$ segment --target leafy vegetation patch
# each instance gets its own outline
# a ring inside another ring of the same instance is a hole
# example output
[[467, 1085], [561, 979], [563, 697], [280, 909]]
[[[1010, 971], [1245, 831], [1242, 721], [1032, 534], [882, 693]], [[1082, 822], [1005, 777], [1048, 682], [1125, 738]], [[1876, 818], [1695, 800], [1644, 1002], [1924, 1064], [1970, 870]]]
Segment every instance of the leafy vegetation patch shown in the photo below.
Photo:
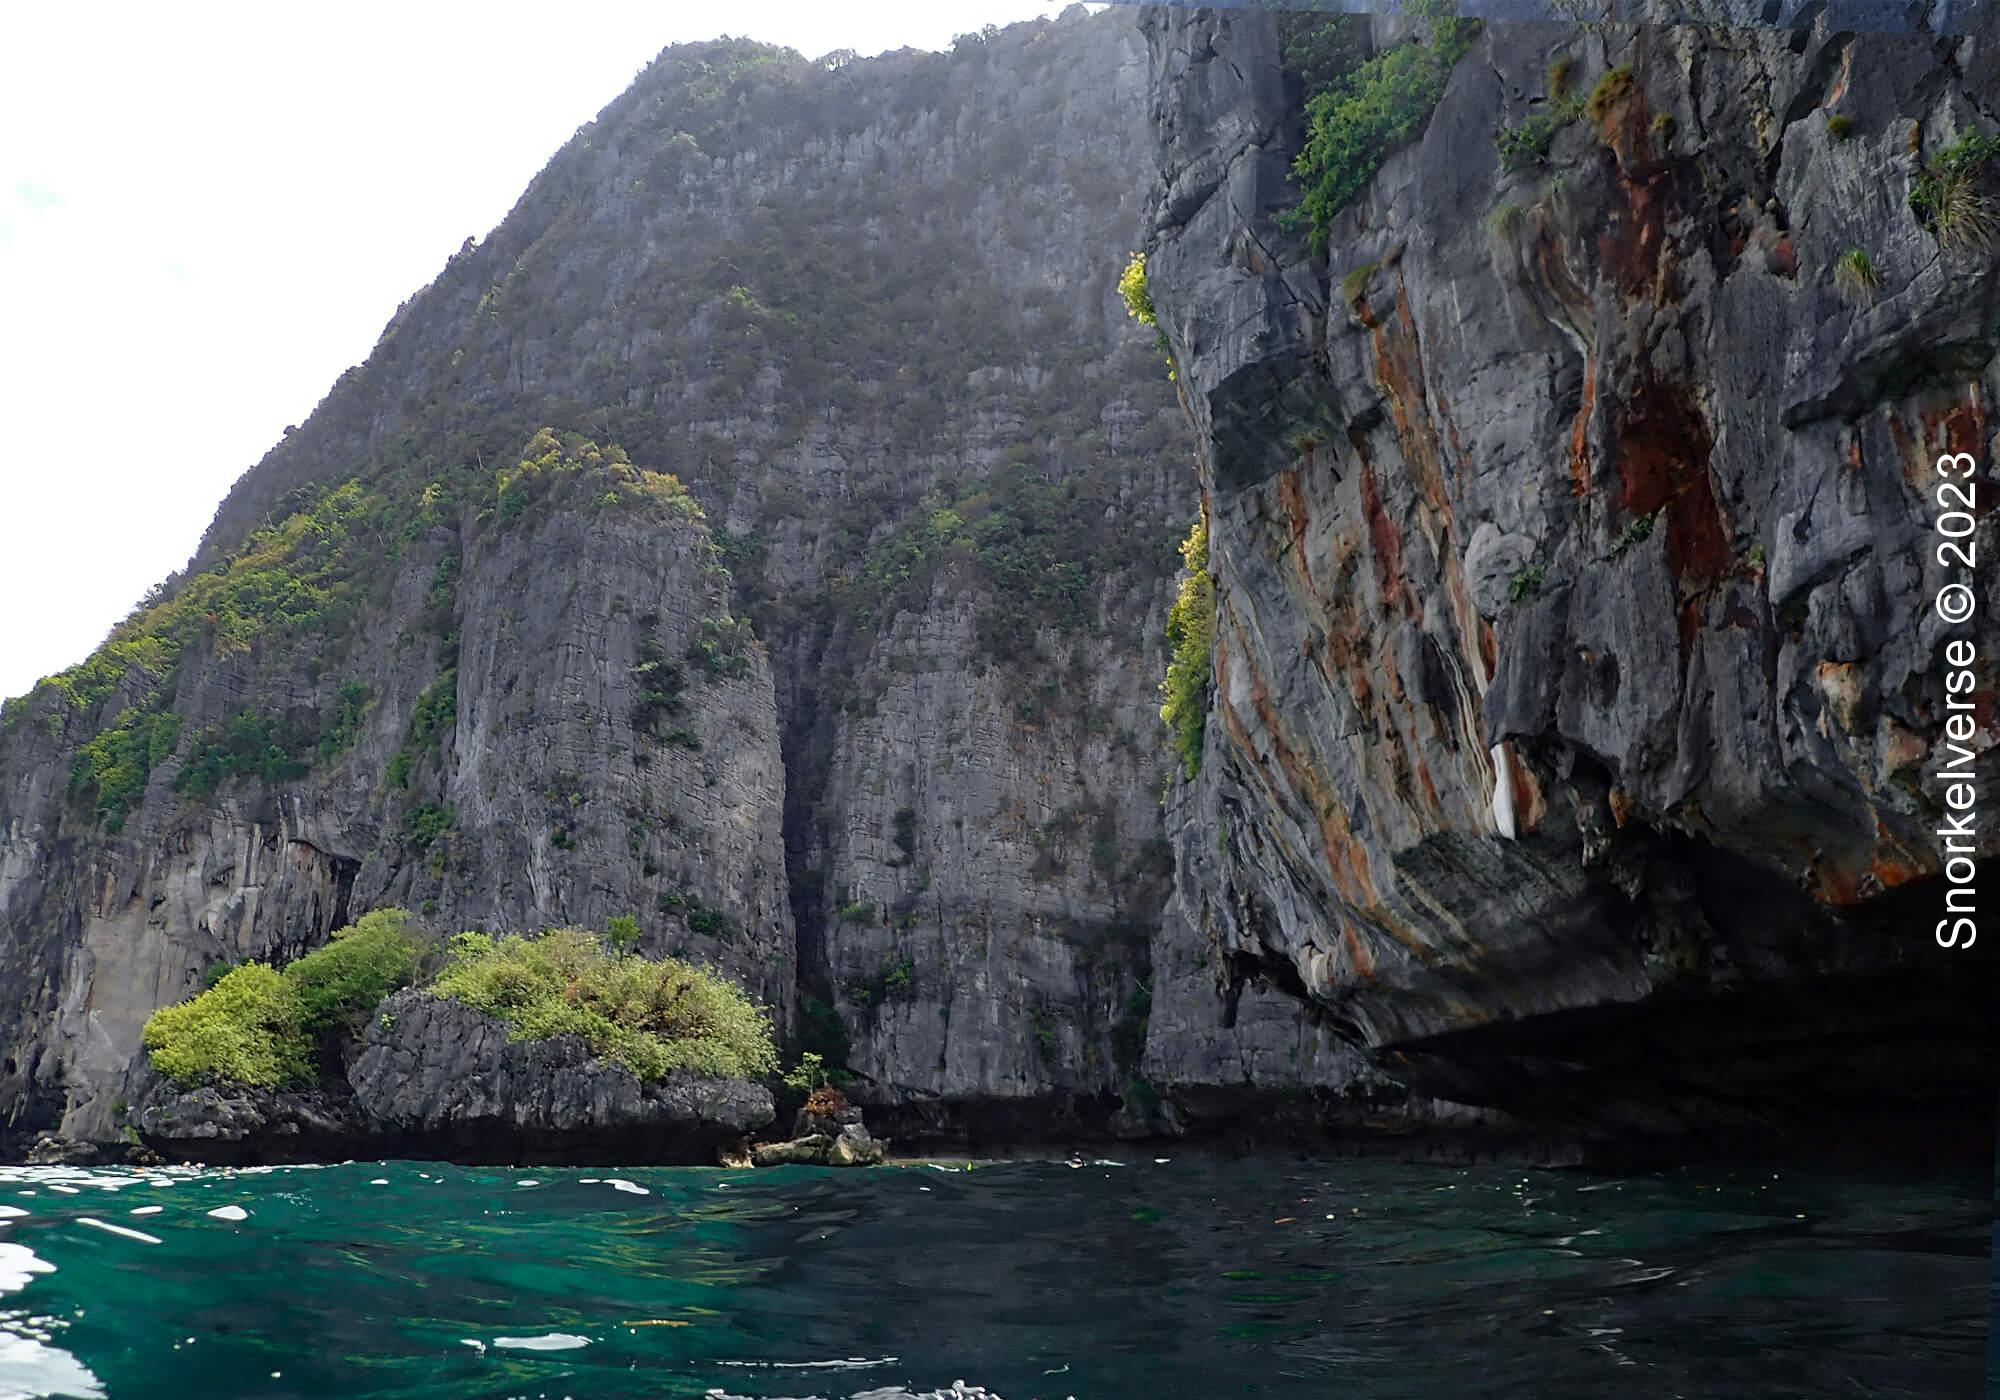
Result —
[[1845, 250], [1834, 263], [1833, 276], [1836, 285], [1851, 299], [1865, 302], [1873, 299], [1879, 284], [1879, 273], [1872, 259], [1865, 250], [1856, 247]]
[[342, 1026], [352, 1029], [390, 993], [412, 981], [420, 960], [420, 946], [407, 930], [408, 915], [400, 909], [377, 910], [335, 933], [329, 943], [277, 970], [264, 963], [247, 963], [225, 971], [197, 997], [156, 1011], [143, 1028], [142, 1039], [153, 1067], [185, 1087], [204, 1082], [227, 1082], [274, 1089], [310, 1082], [317, 1076], [315, 1039], [321, 1031]]
[[1992, 164], [2000, 154], [2000, 135], [1987, 136], [1970, 131], [1936, 154], [1913, 182], [1907, 202], [1921, 224], [1945, 247], [1965, 249], [1991, 249], [2000, 233], [2000, 212], [1984, 186]]
[[1509, 599], [1518, 604], [1538, 594], [1546, 576], [1546, 565], [1534, 564], [1523, 569], [1512, 577], [1509, 586]]
[[1406, 10], [1429, 20], [1429, 37], [1392, 46], [1344, 70], [1307, 98], [1308, 137], [1293, 167], [1305, 190], [1292, 219], [1307, 228], [1314, 250], [1324, 253], [1333, 220], [1367, 184], [1389, 154], [1419, 134], [1445, 90], [1451, 70], [1471, 46], [1479, 22], [1455, 17], [1451, 0], [1410, 0]]
[[133, 707], [122, 710], [110, 726], [82, 745], [72, 761], [68, 787], [70, 794], [90, 799], [92, 813], [113, 834], [121, 830], [127, 811], [143, 792], [152, 769], [171, 755], [183, 724], [179, 716], [170, 712]]
[[770, 1020], [738, 987], [719, 974], [672, 959], [650, 960], [610, 952], [593, 932], [563, 928], [536, 936], [461, 933], [451, 941], [450, 961], [433, 984], [435, 994], [478, 1009], [507, 1023], [513, 1040], [535, 1040], [575, 1033], [600, 1057], [621, 1064], [642, 1080], [657, 1080], [680, 1068], [716, 1075], [762, 1078], [777, 1070]]
[[1208, 571], [1208, 528], [1205, 514], [1198, 520], [1180, 548], [1184, 568], [1176, 601], [1171, 605], [1166, 630], [1169, 653], [1168, 671], [1162, 685], [1161, 718], [1169, 730], [1171, 747], [1180, 758], [1184, 774], [1191, 779], [1199, 770], [1207, 713], [1215, 624], [1214, 585]]

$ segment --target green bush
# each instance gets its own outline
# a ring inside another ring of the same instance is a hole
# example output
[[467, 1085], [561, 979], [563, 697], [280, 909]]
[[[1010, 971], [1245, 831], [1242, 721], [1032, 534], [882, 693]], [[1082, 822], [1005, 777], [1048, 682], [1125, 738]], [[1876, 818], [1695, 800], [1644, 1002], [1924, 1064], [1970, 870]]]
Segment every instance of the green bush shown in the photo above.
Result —
[[420, 804], [408, 810], [404, 816], [403, 829], [406, 842], [413, 851], [424, 851], [449, 829], [453, 816], [451, 808]]
[[154, 1012], [141, 1033], [153, 1067], [185, 1087], [212, 1079], [274, 1089], [312, 1078], [312, 1049], [297, 988], [280, 973], [263, 963], [248, 963], [229, 971], [210, 989], [192, 999]]
[[170, 712], [127, 708], [118, 715], [112, 725], [82, 745], [72, 761], [68, 788], [74, 796], [90, 795], [93, 815], [112, 833], [120, 831], [126, 814], [145, 789], [152, 769], [171, 755], [181, 730], [181, 717]]
[[1150, 295], [1147, 279], [1147, 263], [1145, 254], [1134, 252], [1121, 273], [1117, 288], [1131, 316], [1147, 326], [1157, 326], [1156, 311]]
[[738, 987], [719, 974], [672, 959], [653, 960], [612, 954], [593, 932], [563, 928], [532, 937], [465, 933], [452, 940], [451, 959], [432, 987], [437, 995], [460, 1002], [507, 1022], [513, 1039], [534, 1040], [575, 1033], [599, 1056], [623, 1065], [642, 1080], [656, 1080], [683, 1068], [706, 1074], [762, 1078], [778, 1067], [769, 1019]]
[[1215, 602], [1213, 582], [1208, 572], [1208, 533], [1206, 516], [1199, 518], [1180, 550], [1185, 567], [1176, 601], [1170, 609], [1166, 630], [1169, 653], [1168, 673], [1161, 687], [1163, 701], [1160, 712], [1186, 776], [1192, 778], [1199, 770], [1206, 721], [1215, 629]]
[[342, 683], [336, 694], [330, 720], [324, 727], [315, 749], [315, 759], [320, 762], [329, 761], [350, 747], [358, 736], [360, 725], [371, 697], [370, 687], [356, 680]]
[[322, 1030], [342, 1024], [353, 1029], [391, 992], [411, 982], [419, 963], [420, 947], [408, 932], [409, 915], [401, 910], [383, 908], [334, 933], [330, 942], [278, 971], [263, 963], [248, 963], [224, 971], [195, 998], [154, 1012], [141, 1033], [153, 1067], [183, 1085], [217, 1080], [274, 1089], [307, 1082], [315, 1078], [314, 1037]]
[[783, 1082], [788, 1089], [800, 1094], [807, 1094], [829, 1082], [824, 1065], [824, 1058], [820, 1053], [808, 1051], [801, 1054], [797, 1065], [783, 1074]]
[[1172, 356], [1171, 345], [1164, 328], [1158, 326], [1156, 308], [1149, 289], [1146, 255], [1134, 252], [1121, 274], [1118, 283], [1118, 291], [1132, 317], [1156, 332], [1155, 344], [1168, 366], [1170, 380], [1177, 379], [1177, 367]]
[[190, 795], [208, 795], [232, 778], [253, 776], [274, 784], [302, 777], [311, 768], [307, 756], [317, 747], [317, 736], [279, 718], [244, 709], [224, 725], [205, 731], [174, 778], [173, 790]]
[[1913, 182], [1907, 202], [1921, 224], [1946, 248], [1981, 249], [1991, 248], [2000, 234], [2000, 217], [1992, 197], [1983, 187], [1990, 166], [2000, 154], [2000, 137], [1968, 132], [1936, 155]]
[[1649, 538], [1653, 532], [1658, 511], [1632, 519], [1614, 540], [1609, 557], [1618, 558], [1635, 545]]
[[1495, 135], [1505, 168], [1516, 170], [1544, 164], [1550, 147], [1556, 135], [1581, 115], [1584, 109], [1584, 101], [1570, 96], [1539, 113], [1532, 114], [1515, 127], [1502, 129]]
[[628, 915], [610, 917], [606, 926], [606, 940], [613, 949], [621, 953], [629, 951], [638, 941], [641, 935], [641, 928], [636, 917]]
[[1834, 263], [1833, 277], [1836, 284], [1849, 298], [1859, 301], [1872, 300], [1879, 285], [1879, 273], [1872, 259], [1865, 250], [1856, 247], [1845, 250]]
[[1282, 62], [1285, 71], [1296, 76], [1308, 97], [1345, 76], [1366, 59], [1368, 48], [1368, 24], [1364, 16], [1305, 11], [1282, 13], [1277, 20]]
[[1315, 251], [1324, 252], [1333, 219], [1367, 184], [1388, 154], [1418, 135], [1445, 90], [1451, 70], [1470, 47], [1478, 22], [1450, 16], [1451, 5], [1433, 0], [1412, 0], [1408, 11], [1431, 19], [1429, 40], [1398, 44], [1366, 59], [1307, 100], [1308, 137], [1293, 167], [1304, 187], [1303, 198], [1293, 217], [1308, 228]]
[[339, 1024], [356, 1025], [393, 991], [408, 985], [416, 974], [421, 948], [408, 931], [410, 915], [404, 910], [391, 908], [373, 911], [332, 935], [330, 942], [287, 965], [282, 974], [297, 990], [305, 1027], [309, 1032]]

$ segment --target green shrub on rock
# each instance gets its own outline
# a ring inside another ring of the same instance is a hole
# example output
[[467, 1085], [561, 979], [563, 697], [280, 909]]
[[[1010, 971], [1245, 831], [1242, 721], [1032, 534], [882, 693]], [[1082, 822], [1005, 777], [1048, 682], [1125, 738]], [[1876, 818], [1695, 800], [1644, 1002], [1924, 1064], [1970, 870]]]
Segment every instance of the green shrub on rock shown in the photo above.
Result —
[[1184, 774], [1191, 779], [1199, 770], [1207, 713], [1215, 628], [1215, 589], [1208, 571], [1208, 529], [1205, 515], [1199, 518], [1181, 548], [1185, 569], [1167, 624], [1169, 666], [1161, 688], [1163, 699], [1160, 715], [1170, 732], [1172, 746], [1181, 761]]
[[251, 963], [234, 968], [198, 997], [157, 1011], [145, 1025], [141, 1038], [155, 1068], [184, 1086], [215, 1080], [275, 1089], [312, 1077], [311, 1048], [297, 987], [267, 964]]
[[513, 1040], [535, 1040], [575, 1033], [598, 1056], [621, 1064], [642, 1080], [658, 1080], [677, 1068], [721, 1076], [761, 1078], [776, 1071], [777, 1061], [769, 1018], [734, 984], [720, 974], [672, 959], [651, 960], [615, 954], [592, 932], [571, 928], [533, 936], [462, 933], [452, 940], [451, 959], [432, 987], [436, 995], [463, 1003], [508, 1023]]
[[409, 984], [417, 970], [421, 948], [408, 931], [409, 915], [401, 909], [383, 909], [370, 912], [355, 923], [336, 932], [329, 943], [286, 966], [283, 974], [298, 990], [307, 1028], [314, 1030], [344, 1022], [354, 1024], [371, 1013], [388, 994]]
[[377, 910], [335, 933], [329, 943], [278, 970], [262, 963], [250, 963], [228, 970], [194, 998], [156, 1011], [143, 1028], [142, 1039], [153, 1067], [184, 1086], [218, 1081], [276, 1089], [315, 1079], [315, 1036], [325, 1028], [359, 1023], [391, 992], [409, 983], [417, 970], [421, 948], [408, 931], [409, 915], [400, 909]]

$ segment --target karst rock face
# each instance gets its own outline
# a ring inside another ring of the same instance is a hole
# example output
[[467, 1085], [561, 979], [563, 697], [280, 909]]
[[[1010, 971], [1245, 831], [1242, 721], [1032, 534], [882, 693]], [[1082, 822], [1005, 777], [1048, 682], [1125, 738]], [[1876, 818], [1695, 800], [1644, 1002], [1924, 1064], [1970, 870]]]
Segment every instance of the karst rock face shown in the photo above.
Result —
[[[1162, 918], [1173, 867], [1160, 799], [1169, 769], [1157, 717], [1163, 617], [1197, 494], [1191, 438], [1150, 332], [1131, 321], [1115, 289], [1155, 176], [1145, 41], [1128, 12], [1077, 11], [957, 46], [842, 63], [736, 42], [670, 49], [554, 159], [503, 223], [397, 311], [375, 352], [231, 491], [193, 560], [90, 661], [9, 706], [0, 736], [0, 1112], [11, 1141], [42, 1131], [119, 1143], [146, 1089], [139, 1035], [151, 1010], [193, 994], [221, 963], [293, 958], [366, 909], [400, 904], [437, 934], [639, 919], [643, 950], [718, 963], [770, 1005], [782, 1031], [851, 1065], [850, 1095], [897, 1135], [1138, 1131], [1235, 1115], [1228, 1091], [1254, 1078], [1280, 1095], [1334, 1081], [1345, 1051], [1272, 990], [1232, 1030], [1186, 926]], [[1166, 1080], [1135, 1096], [1150, 1043], [1164, 1040]], [[1202, 1098], [1193, 1117], [1178, 1109], [1176, 1080]]]
[[[1755, 1115], [1810, 1081], [1860, 1102], [1900, 1087], [1921, 1098], [1924, 1053], [1964, 1071], [1974, 1055], [1964, 997], [1988, 971], [1938, 947], [1947, 637], [1987, 638], [1970, 695], [1969, 769], [1989, 791], [1999, 770], [1991, 622], [1950, 629], [1931, 609], [1945, 574], [1935, 556], [1940, 455], [1994, 459], [2000, 301], [1990, 252], [1940, 247], [1906, 203], [1926, 161], [1995, 114], [1994, 18], [1973, 12], [1956, 35], [1845, 32], [1808, 14], [1792, 29], [1484, 24], [1419, 138], [1395, 152], [1331, 226], [1323, 259], [1283, 219], [1304, 127], [1274, 15], [1164, 9], [1147, 15], [1162, 163], [1148, 278], [1198, 436], [1218, 613], [1213, 696], [1199, 775], [1175, 795], [1176, 901], [1232, 968], [1278, 981], [1405, 1082], [1485, 1104], [1644, 1129]], [[1494, 137], [1550, 105], [1547, 74], [1563, 56], [1588, 104], [1525, 169], [1508, 169]], [[1877, 280], [1855, 288], [1834, 274], [1847, 249], [1865, 249]], [[1987, 619], [2000, 599], [1989, 570], [1973, 580]], [[1375, 20], [1377, 44], [1408, 33], [1407, 21]]]
[[[1990, 259], [1940, 248], [1906, 205], [1921, 163], [2000, 107], [1980, 14], [1952, 34], [1486, 24], [1419, 137], [1390, 156], [1315, 254], [1282, 219], [1305, 121], [1269, 13], [1077, 8], [930, 53], [818, 59], [737, 41], [670, 48], [550, 162], [505, 221], [395, 312], [375, 352], [233, 489], [195, 555], [99, 651], [0, 714], [0, 1116], [8, 1149], [42, 1131], [115, 1146], [156, 1103], [140, 1028], [227, 963], [294, 958], [367, 909], [401, 905], [433, 934], [638, 921], [641, 951], [717, 963], [769, 1006], [783, 1040], [847, 1066], [846, 1095], [892, 1140], [1439, 1128], [1619, 1136], [1762, 1121], [1763, 1104], [1811, 1083], [1879, 1103], [1886, 1077], [1947, 1081], [1960, 1002], [1916, 909], [1939, 894], [1935, 760], [1946, 712], [1930, 529], [1938, 454], [1992, 455], [1996, 307]], [[662, 1109], [628, 1085], [543, 1093], [523, 1077], [572, 1053], [519, 1050], [479, 1017], [422, 1018], [437, 1089], [412, 1121], [435, 1143], [530, 1134], [537, 1159]], [[1178, 543], [1205, 512], [1220, 615], [1203, 751], [1190, 778], [1158, 718]], [[1529, 114], [1560, 51], [1582, 91], [1629, 70], [1529, 171], [1502, 170], [1493, 133]], [[368, 1108], [356, 1092], [265, 1115], [310, 1135]], [[1127, 315], [1117, 281], [1142, 250], [1165, 344]], [[672, 1110], [712, 1135], [747, 1122], [747, 1087]], [[1994, 788], [1991, 657], [1978, 672], [1974, 766]], [[247, 1142], [255, 1117], [220, 1099], [194, 1116]], [[362, 1076], [377, 1097], [413, 1094], [380, 1053]], [[1876, 271], [1864, 296], [1831, 273], [1854, 246]]]

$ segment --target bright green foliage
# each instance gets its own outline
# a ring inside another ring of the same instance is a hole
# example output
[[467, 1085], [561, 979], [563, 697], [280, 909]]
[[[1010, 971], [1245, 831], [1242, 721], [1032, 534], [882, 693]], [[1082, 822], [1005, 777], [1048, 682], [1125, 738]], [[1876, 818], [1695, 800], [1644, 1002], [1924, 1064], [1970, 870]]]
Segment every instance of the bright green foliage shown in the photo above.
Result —
[[1118, 281], [1118, 290], [1131, 316], [1147, 326], [1155, 326], [1158, 322], [1148, 286], [1146, 255], [1134, 252], [1131, 256]]
[[232, 970], [194, 999], [156, 1011], [143, 1028], [142, 1041], [155, 1068], [184, 1086], [214, 1079], [272, 1089], [306, 1081], [313, 1075], [312, 1048], [297, 987], [265, 963], [248, 963]]
[[1988, 136], [1969, 131], [1936, 155], [1913, 182], [1907, 202], [1920, 223], [1945, 247], [1968, 249], [1990, 249], [2000, 236], [2000, 212], [1984, 186], [1991, 166], [2000, 153], [2000, 135]]
[[819, 1052], [803, 1052], [796, 1066], [783, 1074], [783, 1084], [796, 1093], [807, 1094], [828, 1082], [828, 1076], [824, 1066], [824, 1058]]
[[408, 985], [417, 972], [421, 949], [408, 930], [410, 916], [405, 910], [391, 908], [373, 911], [333, 934], [330, 942], [287, 965], [282, 974], [297, 991], [305, 1029], [310, 1031], [341, 1024], [356, 1026], [391, 992]]
[[409, 915], [400, 909], [376, 910], [333, 934], [330, 942], [277, 971], [259, 962], [226, 969], [197, 997], [153, 1013], [141, 1035], [154, 1067], [183, 1085], [217, 1080], [271, 1088], [310, 1082], [315, 1076], [314, 1040], [320, 1031], [340, 1025], [354, 1030], [390, 992], [409, 984], [418, 969], [421, 948], [408, 931]]
[[1428, 0], [1408, 6], [1410, 12], [1431, 17], [1429, 41], [1398, 44], [1369, 58], [1307, 99], [1308, 137], [1293, 167], [1305, 188], [1296, 217], [1308, 226], [1314, 248], [1323, 253], [1333, 219], [1364, 188], [1388, 154], [1417, 135], [1443, 94], [1452, 68], [1470, 47], [1478, 22], [1450, 17], [1448, 5]]
[[1208, 568], [1208, 528], [1204, 513], [1180, 548], [1184, 566], [1177, 598], [1170, 610], [1166, 629], [1170, 661], [1162, 687], [1161, 718], [1167, 725], [1173, 750], [1179, 755], [1185, 776], [1192, 778], [1199, 770], [1207, 713], [1216, 617], [1214, 587]]
[[82, 746], [72, 761], [68, 790], [73, 794], [91, 796], [93, 814], [113, 833], [121, 830], [125, 815], [144, 790], [152, 768], [171, 755], [181, 730], [182, 718], [170, 712], [126, 708], [108, 727]]
[[1177, 379], [1177, 368], [1173, 359], [1170, 342], [1164, 329], [1158, 326], [1156, 310], [1149, 288], [1146, 255], [1134, 252], [1118, 280], [1118, 291], [1132, 317], [1156, 331], [1156, 346], [1168, 365], [1170, 379]]
[[636, 916], [620, 915], [607, 920], [606, 939], [613, 949], [621, 953], [629, 951], [641, 937], [641, 929]]
[[577, 433], [561, 433], [545, 426], [532, 435], [517, 465], [495, 473], [494, 484], [498, 513], [503, 523], [516, 519], [530, 504], [559, 494], [574, 500], [649, 502], [666, 507], [678, 517], [699, 522], [706, 516], [677, 476], [634, 467], [624, 451], [616, 445], [603, 447]]
[[668, 958], [656, 961], [611, 953], [593, 932], [564, 928], [532, 937], [462, 933], [452, 940], [451, 960], [433, 985], [435, 992], [508, 1022], [513, 1039], [532, 1040], [576, 1033], [595, 1054], [623, 1065], [643, 1080], [658, 1080], [677, 1068], [717, 1075], [762, 1078], [778, 1068], [770, 1022], [736, 985], [717, 973]]

